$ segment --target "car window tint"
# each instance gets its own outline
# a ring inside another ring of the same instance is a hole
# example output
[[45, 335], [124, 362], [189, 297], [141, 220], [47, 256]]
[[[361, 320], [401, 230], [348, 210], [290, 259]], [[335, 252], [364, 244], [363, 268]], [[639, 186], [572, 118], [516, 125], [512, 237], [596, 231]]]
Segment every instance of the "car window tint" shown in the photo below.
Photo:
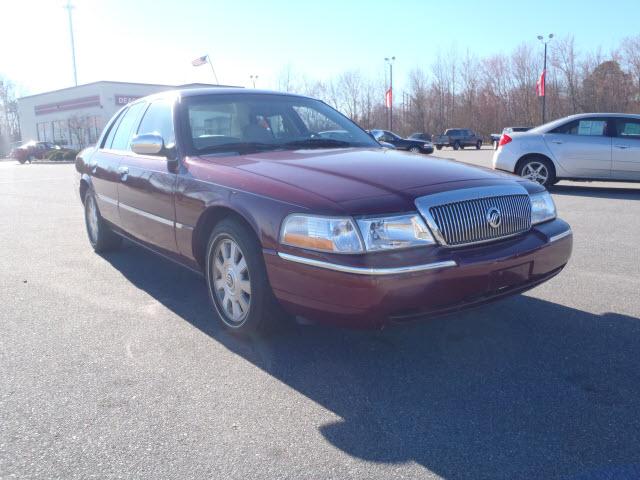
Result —
[[618, 119], [616, 123], [616, 137], [624, 138], [640, 140], [640, 119]]
[[109, 125], [109, 129], [106, 137], [102, 143], [100, 148], [110, 148], [118, 126], [120, 121], [121, 121], [124, 113], [126, 113], [126, 109], [122, 112], [119, 112], [118, 117]]
[[135, 125], [142, 110], [146, 105], [145, 103], [141, 102], [133, 105], [125, 112], [117, 128], [110, 147], [106, 143], [105, 146], [114, 150], [129, 150], [130, 146], [130, 141], [132, 137]]
[[607, 125], [607, 119], [589, 118], [586, 119], [574, 120], [551, 131], [551, 133], [585, 136], [602, 136], [606, 135]]
[[173, 144], [175, 140], [172, 116], [172, 107], [169, 101], [162, 100], [153, 102], [146, 111], [140, 123], [137, 134], [149, 134], [154, 133], [159, 135], [163, 138], [165, 145]]

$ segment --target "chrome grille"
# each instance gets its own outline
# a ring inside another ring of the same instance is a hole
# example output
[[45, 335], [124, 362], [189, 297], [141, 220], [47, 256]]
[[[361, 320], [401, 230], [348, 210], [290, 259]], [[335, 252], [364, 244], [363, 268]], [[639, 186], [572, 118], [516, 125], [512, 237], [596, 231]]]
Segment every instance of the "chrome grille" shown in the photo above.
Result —
[[[525, 189], [519, 185], [495, 187], [481, 187], [445, 192], [419, 198], [415, 201], [420, 212], [429, 225], [436, 238], [441, 244], [451, 246], [460, 246], [486, 242], [516, 235], [528, 231], [531, 227], [531, 204], [529, 196]], [[491, 212], [495, 213], [495, 208], [499, 212], [500, 222], [491, 226], [488, 216]]]

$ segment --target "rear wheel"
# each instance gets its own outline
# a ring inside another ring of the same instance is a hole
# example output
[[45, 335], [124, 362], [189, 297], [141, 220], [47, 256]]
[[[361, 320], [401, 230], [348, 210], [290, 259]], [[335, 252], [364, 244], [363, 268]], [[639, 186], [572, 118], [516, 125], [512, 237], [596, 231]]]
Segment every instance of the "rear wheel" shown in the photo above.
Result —
[[459, 150], [461, 146], [459, 142], [457, 140], [453, 145], [453, 150]]
[[95, 252], [99, 253], [118, 248], [122, 242], [122, 238], [113, 232], [110, 227], [101, 216], [97, 206], [94, 194], [89, 190], [86, 191], [84, 204], [85, 210], [85, 223], [90, 243]]
[[226, 219], [217, 224], [209, 238], [206, 254], [206, 279], [210, 300], [224, 326], [229, 329], [241, 333], [250, 333], [272, 329], [283, 315], [272, 292], [267, 276], [264, 261], [261, 255], [262, 249], [253, 232], [241, 222], [233, 219]]
[[482, 141], [478, 140], [476, 144], [476, 148], [477, 150], [481, 149], [482, 145]]
[[522, 177], [539, 183], [547, 188], [556, 183], [555, 170], [551, 162], [547, 159], [541, 156], [532, 156], [520, 162], [516, 173]]
[[438, 150], [441, 150], [442, 149], [442, 145], [436, 145], [436, 147], [434, 147]]

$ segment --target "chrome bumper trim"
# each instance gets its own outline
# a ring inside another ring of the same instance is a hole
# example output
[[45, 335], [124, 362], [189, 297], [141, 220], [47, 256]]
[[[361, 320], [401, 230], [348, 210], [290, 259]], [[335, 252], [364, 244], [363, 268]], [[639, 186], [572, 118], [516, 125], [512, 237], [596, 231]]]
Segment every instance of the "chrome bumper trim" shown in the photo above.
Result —
[[570, 229], [567, 230], [559, 234], [550, 237], [549, 242], [550, 243], [557, 241], [568, 236], [572, 235], [572, 230]]
[[303, 264], [305, 265], [327, 269], [345, 273], [365, 275], [389, 275], [404, 274], [432, 270], [454, 267], [458, 264], [452, 260], [402, 267], [380, 268], [373, 268], [348, 266], [292, 255], [286, 253], [278, 252], [278, 256], [285, 260]]

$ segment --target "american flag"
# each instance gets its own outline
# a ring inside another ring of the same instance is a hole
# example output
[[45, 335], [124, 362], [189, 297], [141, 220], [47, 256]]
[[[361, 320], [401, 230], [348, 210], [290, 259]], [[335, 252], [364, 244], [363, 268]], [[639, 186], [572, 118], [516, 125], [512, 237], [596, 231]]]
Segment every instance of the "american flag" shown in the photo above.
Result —
[[192, 62], [192, 66], [199, 66], [203, 65], [207, 63], [207, 55], [204, 55], [193, 60]]

